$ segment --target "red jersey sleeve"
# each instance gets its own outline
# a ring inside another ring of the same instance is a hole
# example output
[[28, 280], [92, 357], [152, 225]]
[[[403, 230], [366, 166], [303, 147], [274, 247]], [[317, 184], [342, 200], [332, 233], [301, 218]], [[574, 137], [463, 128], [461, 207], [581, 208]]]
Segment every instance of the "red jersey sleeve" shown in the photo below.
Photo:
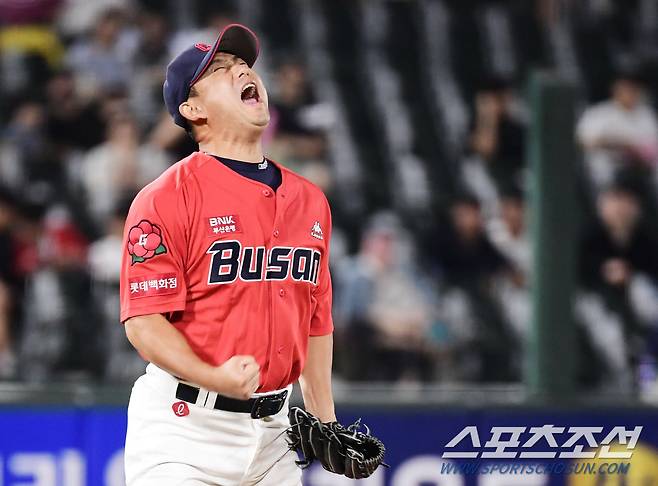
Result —
[[122, 263], [120, 282], [121, 322], [135, 316], [160, 313], [164, 314], [184, 310], [187, 292], [184, 273], [186, 253], [185, 234], [185, 222], [180, 215], [182, 203], [179, 199], [179, 192], [174, 189], [151, 189], [147, 188], [135, 198], [128, 214], [124, 231]]
[[325, 247], [324, 256], [321, 261], [319, 278], [318, 283], [312, 294], [312, 300], [314, 311], [311, 319], [310, 332], [310, 336], [318, 336], [331, 334], [334, 330], [332, 315], [332, 283], [329, 268], [329, 244], [331, 236], [331, 215], [329, 205], [324, 197], [325, 211], [325, 222], [322, 226], [326, 229], [324, 236]]

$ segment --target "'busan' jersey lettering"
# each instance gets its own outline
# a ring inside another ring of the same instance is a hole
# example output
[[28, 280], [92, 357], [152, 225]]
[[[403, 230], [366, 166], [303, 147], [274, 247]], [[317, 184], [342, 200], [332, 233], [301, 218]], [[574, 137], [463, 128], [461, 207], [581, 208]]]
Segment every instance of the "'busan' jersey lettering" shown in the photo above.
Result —
[[316, 250], [305, 248], [276, 247], [267, 252], [265, 247], [254, 248], [250, 247], [242, 248], [239, 241], [216, 241], [207, 252], [214, 254], [211, 261], [208, 284], [220, 284], [233, 283], [239, 278], [246, 282], [268, 280], [285, 280], [290, 277], [297, 281], [305, 281], [317, 285], [317, 280], [321, 258], [321, 253]]
[[297, 380], [305, 363], [309, 335], [324, 335], [332, 332], [331, 303], [331, 281], [328, 268], [328, 245], [331, 229], [330, 211], [325, 197], [319, 189], [293, 172], [281, 167], [282, 181], [276, 192], [266, 185], [238, 174], [208, 154], [196, 152], [172, 167], [140, 192], [130, 209], [124, 235], [125, 248], [121, 276], [121, 321], [140, 315], [163, 313], [177, 327], [197, 354], [208, 363], [218, 365], [235, 355], [254, 355], [261, 368], [260, 392], [280, 389]]

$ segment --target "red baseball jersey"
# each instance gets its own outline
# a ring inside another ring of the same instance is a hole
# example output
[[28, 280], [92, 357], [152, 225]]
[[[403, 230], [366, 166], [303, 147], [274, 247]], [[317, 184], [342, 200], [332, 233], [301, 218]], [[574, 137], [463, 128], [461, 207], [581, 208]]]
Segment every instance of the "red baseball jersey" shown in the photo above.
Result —
[[276, 192], [266, 185], [240, 175], [207, 154], [196, 152], [170, 168], [138, 194], [129, 211], [124, 234], [125, 247], [121, 275], [121, 322], [138, 315], [162, 313], [182, 333], [198, 356], [212, 365], [220, 365], [234, 355], [253, 355], [261, 367], [259, 392], [280, 389], [297, 380], [305, 363], [309, 336], [330, 334], [334, 329], [331, 315], [332, 293], [328, 262], [331, 219], [328, 202], [319, 188], [281, 166], [282, 182]]

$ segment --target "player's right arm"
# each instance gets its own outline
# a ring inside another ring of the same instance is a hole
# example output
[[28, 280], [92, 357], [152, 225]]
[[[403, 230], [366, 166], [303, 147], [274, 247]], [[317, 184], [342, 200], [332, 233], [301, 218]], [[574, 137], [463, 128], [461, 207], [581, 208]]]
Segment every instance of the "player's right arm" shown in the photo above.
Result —
[[234, 356], [217, 368], [201, 360], [190, 347], [181, 333], [161, 314], [151, 314], [130, 318], [125, 323], [125, 328], [128, 339], [146, 360], [182, 379], [227, 396], [242, 399], [248, 399], [259, 386], [259, 367], [253, 356]]
[[126, 220], [120, 284], [121, 306], [120, 320], [125, 323], [125, 329], [130, 341], [145, 359], [178, 377], [202, 387], [234, 398], [247, 399], [259, 386], [259, 368], [254, 358], [247, 356], [235, 356], [219, 366], [215, 367], [201, 360], [190, 347], [184, 336], [165, 316], [173, 316], [185, 310], [187, 297], [186, 277], [189, 225], [192, 210], [186, 206], [194, 203], [194, 193], [185, 193], [183, 188], [159, 185], [160, 179], [139, 194], [133, 202]]

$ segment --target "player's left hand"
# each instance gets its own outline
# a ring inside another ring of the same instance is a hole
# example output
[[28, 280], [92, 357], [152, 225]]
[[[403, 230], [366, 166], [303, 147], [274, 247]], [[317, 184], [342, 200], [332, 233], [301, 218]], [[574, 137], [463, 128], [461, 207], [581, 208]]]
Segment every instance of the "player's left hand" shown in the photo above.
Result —
[[322, 423], [313, 415], [297, 407], [292, 407], [289, 413], [291, 427], [287, 433], [289, 446], [293, 450], [299, 450], [304, 458], [296, 463], [303, 468], [307, 467], [316, 459], [320, 461], [324, 469], [334, 473], [344, 475], [349, 478], [356, 479], [369, 477], [380, 465], [388, 467], [384, 462], [385, 445], [378, 439], [370, 434], [369, 429], [365, 425], [366, 433], [359, 431], [361, 426], [360, 420], [345, 428], [339, 422]]

